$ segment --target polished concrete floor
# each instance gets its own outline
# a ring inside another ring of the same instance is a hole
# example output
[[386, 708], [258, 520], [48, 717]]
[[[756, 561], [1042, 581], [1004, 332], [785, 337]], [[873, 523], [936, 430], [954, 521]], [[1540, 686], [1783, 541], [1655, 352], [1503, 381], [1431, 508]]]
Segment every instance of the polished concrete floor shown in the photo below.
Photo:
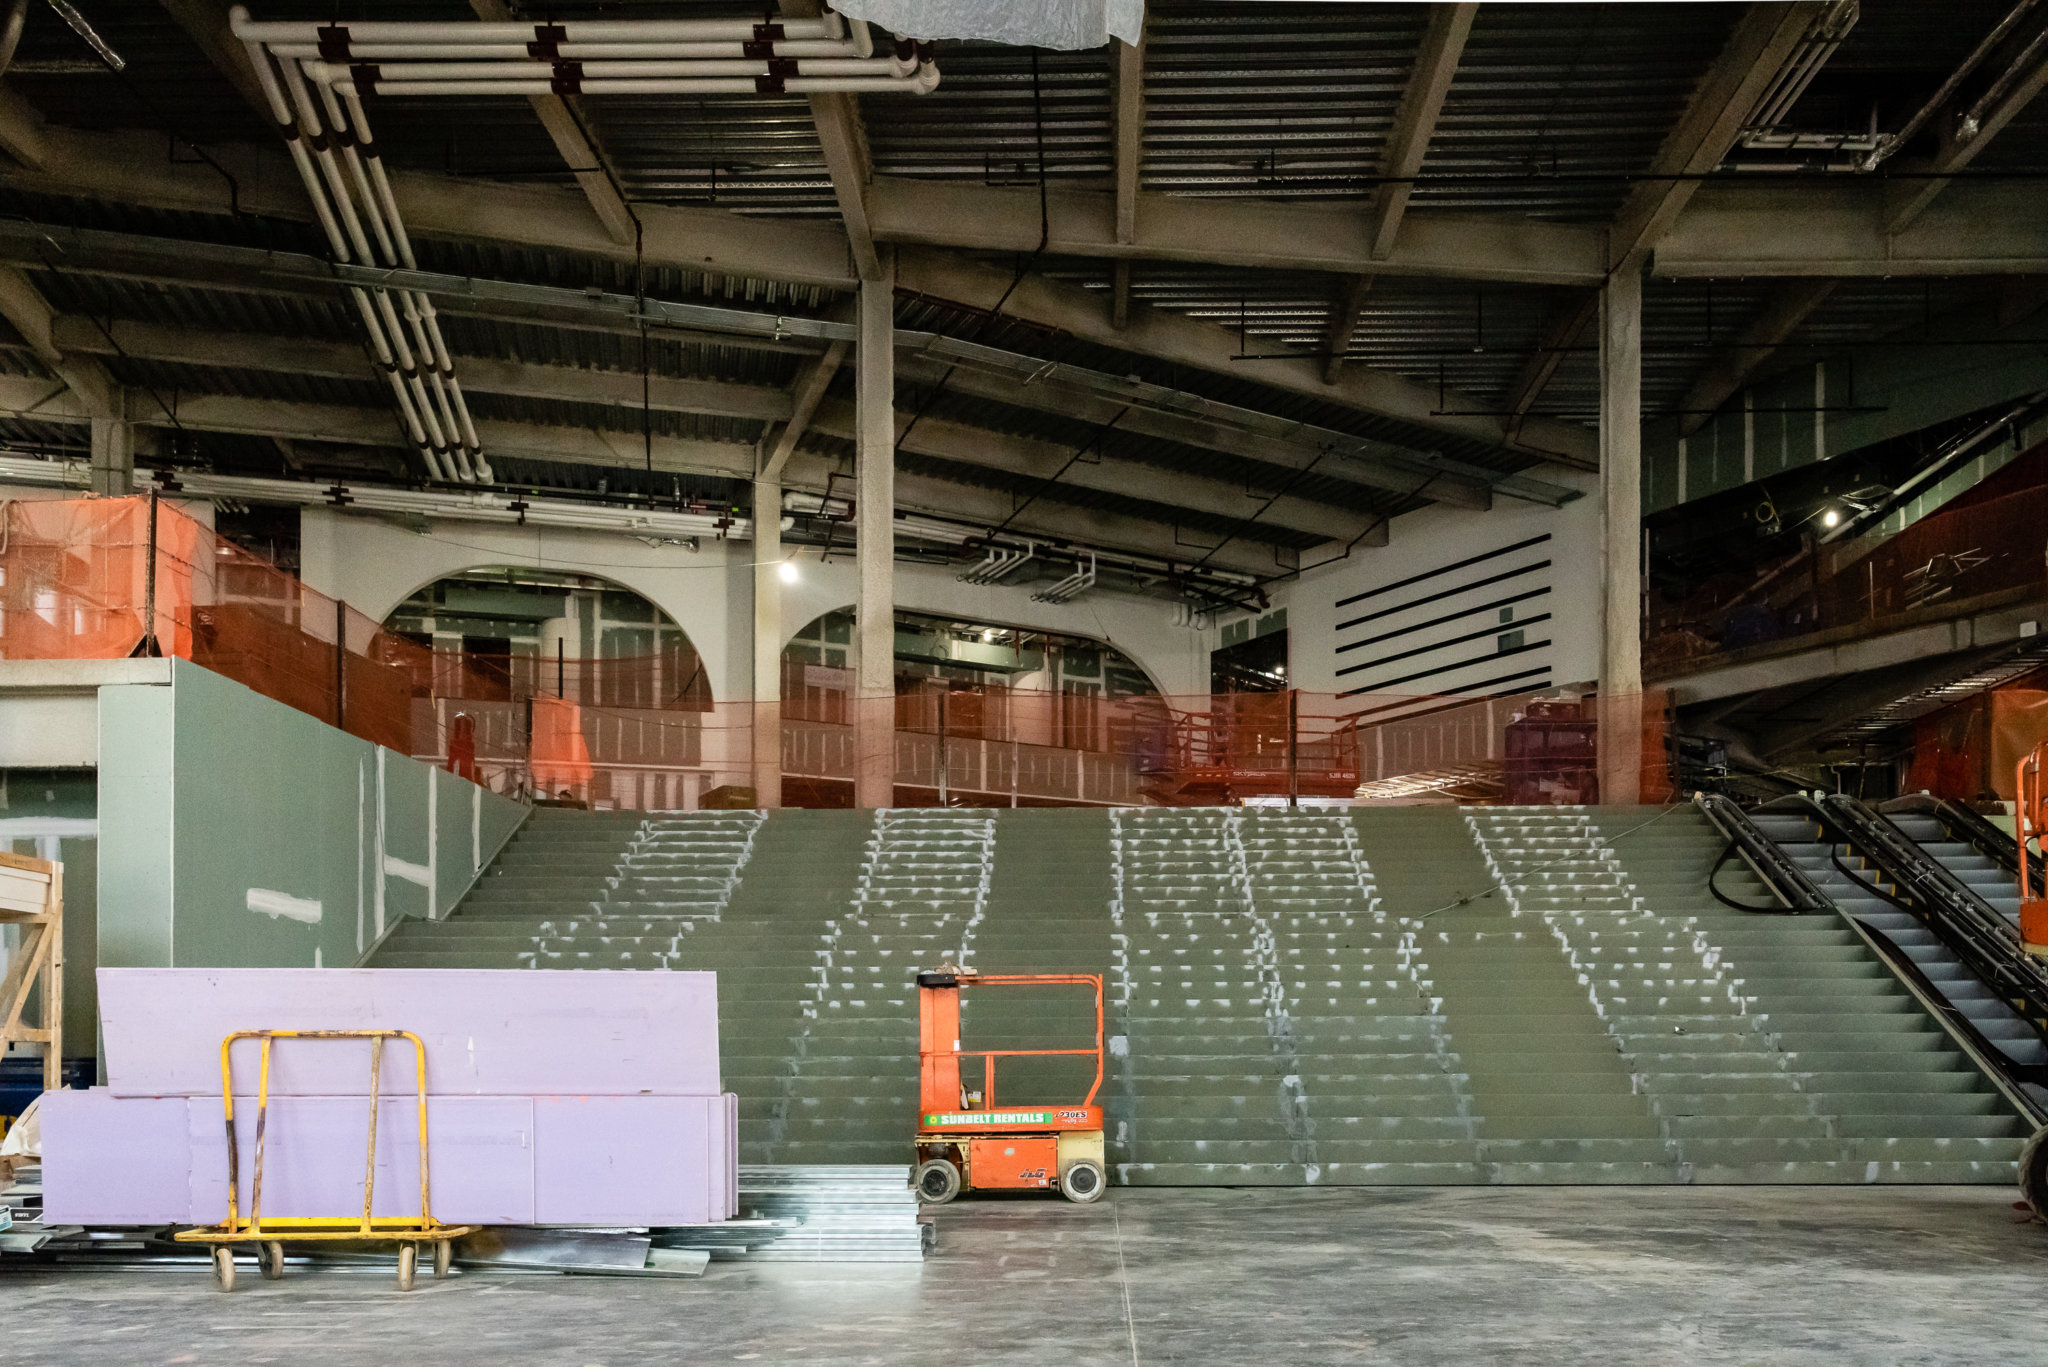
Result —
[[8, 1364], [535, 1364], [564, 1367], [693, 1364], [1127, 1364], [1587, 1364], [2014, 1365], [2048, 1360], [2048, 1227], [2026, 1222], [2003, 1188], [1634, 1188], [1121, 1190], [1093, 1209], [1036, 1199], [966, 1201], [942, 1211], [938, 1252], [922, 1266], [716, 1266], [696, 1282], [470, 1275], [401, 1295], [384, 1275], [311, 1273], [268, 1284], [248, 1274], [230, 1297], [199, 1273], [33, 1275], [0, 1278], [0, 1360]]

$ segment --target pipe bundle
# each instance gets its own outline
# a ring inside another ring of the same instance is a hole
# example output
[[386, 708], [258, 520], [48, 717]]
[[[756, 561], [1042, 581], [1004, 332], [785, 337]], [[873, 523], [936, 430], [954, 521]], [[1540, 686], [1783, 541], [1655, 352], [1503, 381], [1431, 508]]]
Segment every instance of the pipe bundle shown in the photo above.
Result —
[[[310, 81], [301, 62], [273, 57], [259, 40], [245, 40], [253, 67], [312, 203], [335, 261], [415, 270], [417, 263], [358, 93]], [[390, 385], [403, 423], [432, 479], [490, 483], [492, 479], [431, 301], [422, 293], [408, 290], [371, 290], [349, 286], [375, 360]], [[246, 12], [237, 6], [232, 15], [237, 34], [249, 27]]]
[[[256, 23], [239, 4], [231, 10], [231, 30], [245, 46], [337, 262], [418, 269], [364, 106], [368, 95], [637, 95], [931, 91], [939, 80], [928, 46], [898, 40], [888, 54], [876, 56], [868, 29], [829, 12], [820, 19], [469, 23], [430, 22]], [[422, 292], [349, 287], [377, 362], [390, 384], [404, 425], [433, 479], [492, 481], [432, 305]]]
[[657, 95], [929, 92], [939, 81], [928, 46], [897, 39], [889, 52], [877, 55], [865, 24], [848, 25], [837, 13], [813, 20], [578, 21], [526, 23], [253, 23], [238, 9], [233, 30], [244, 42], [265, 46], [281, 64], [296, 64], [314, 85], [377, 95]]

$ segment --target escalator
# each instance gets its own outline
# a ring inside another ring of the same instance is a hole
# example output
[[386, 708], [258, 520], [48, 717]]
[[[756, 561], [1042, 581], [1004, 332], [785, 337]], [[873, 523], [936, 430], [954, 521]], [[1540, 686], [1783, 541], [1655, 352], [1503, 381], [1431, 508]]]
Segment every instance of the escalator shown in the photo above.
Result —
[[2048, 1214], [2048, 981], [2048, 966], [2024, 953], [2017, 934], [2017, 903], [2010, 870], [2018, 855], [2010, 839], [1968, 810], [1923, 799], [1882, 814], [1852, 797], [1801, 795], [1779, 799], [1747, 813], [1727, 798], [1701, 796], [1699, 805], [1730, 840], [1729, 856], [1740, 855], [1773, 891], [1781, 907], [1746, 906], [1715, 893], [1742, 910], [1838, 914], [1898, 976], [2037, 1133], [2021, 1157], [2022, 1188], [2038, 1212]]

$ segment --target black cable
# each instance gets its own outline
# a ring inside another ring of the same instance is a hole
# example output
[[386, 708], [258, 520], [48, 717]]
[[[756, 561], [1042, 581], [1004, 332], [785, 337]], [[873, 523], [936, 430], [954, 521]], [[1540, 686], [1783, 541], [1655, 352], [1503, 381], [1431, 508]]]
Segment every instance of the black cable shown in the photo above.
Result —
[[1776, 905], [1754, 905], [1735, 900], [1721, 891], [1715, 881], [1720, 871], [1738, 850], [1738, 843], [1730, 841], [1710, 871], [1707, 880], [1708, 890], [1717, 900], [1733, 909], [1749, 913], [1787, 915], [1796, 913], [1794, 909]]

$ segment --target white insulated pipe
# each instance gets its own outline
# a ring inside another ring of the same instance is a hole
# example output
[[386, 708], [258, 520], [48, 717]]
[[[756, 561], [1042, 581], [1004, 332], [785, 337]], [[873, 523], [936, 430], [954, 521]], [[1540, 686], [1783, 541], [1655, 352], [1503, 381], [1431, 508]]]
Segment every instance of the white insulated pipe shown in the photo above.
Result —
[[[573, 92], [584, 95], [643, 96], [647, 95], [762, 94], [759, 78], [747, 77], [584, 81]], [[464, 81], [376, 81], [370, 89], [379, 96], [547, 95], [563, 93], [550, 78], [515, 80]], [[928, 63], [910, 78], [852, 77], [792, 77], [781, 80], [778, 90], [794, 94], [833, 93], [929, 93], [939, 85], [939, 70]]]
[[[325, 62], [315, 58], [299, 59], [311, 80], [324, 85], [352, 83], [357, 70], [373, 77], [372, 83], [433, 81], [438, 82], [550, 78], [557, 64], [549, 60], [372, 63], [345, 65]], [[685, 79], [701, 77], [754, 77], [774, 74], [768, 59], [735, 58], [728, 60], [671, 61], [659, 60], [586, 61], [574, 63], [580, 82], [586, 89], [594, 82], [612, 79]], [[867, 59], [854, 58], [791, 59], [788, 75], [798, 77], [835, 76], [903, 79], [917, 71], [917, 59], [890, 56]]]
[[[277, 79], [277, 70], [259, 44], [247, 44], [249, 57], [274, 118], [286, 140], [335, 260], [346, 264], [354, 258], [307, 145], [307, 140]], [[431, 477], [438, 481], [446, 478], [434, 447], [427, 434], [377, 312], [365, 290], [351, 286], [350, 293], [361, 316], [376, 364], [385, 374], [408, 436], [415, 444]]]
[[313, 22], [255, 22], [244, 6], [238, 5], [230, 10], [230, 28], [239, 40], [270, 45], [320, 43], [325, 34], [334, 34], [351, 45], [362, 43], [522, 44], [539, 41], [643, 43], [735, 42], [771, 39], [842, 41], [847, 35], [842, 18], [834, 12], [818, 19], [778, 19], [763, 23], [749, 19], [684, 20], [596, 20], [555, 23], [490, 22], [354, 22], [330, 25]]
[[[766, 40], [760, 44], [739, 41], [684, 43], [627, 42], [609, 43], [572, 42], [549, 46], [550, 57], [539, 56], [535, 44], [371, 43], [349, 43], [346, 63], [441, 60], [466, 62], [551, 60], [580, 61], [632, 59], [682, 61], [739, 59], [762, 55], [748, 48], [765, 46], [770, 57], [796, 59], [819, 58], [865, 58], [873, 56], [872, 44], [859, 43], [806, 40]], [[281, 59], [331, 59], [330, 52], [314, 42], [271, 45], [270, 50]]]

